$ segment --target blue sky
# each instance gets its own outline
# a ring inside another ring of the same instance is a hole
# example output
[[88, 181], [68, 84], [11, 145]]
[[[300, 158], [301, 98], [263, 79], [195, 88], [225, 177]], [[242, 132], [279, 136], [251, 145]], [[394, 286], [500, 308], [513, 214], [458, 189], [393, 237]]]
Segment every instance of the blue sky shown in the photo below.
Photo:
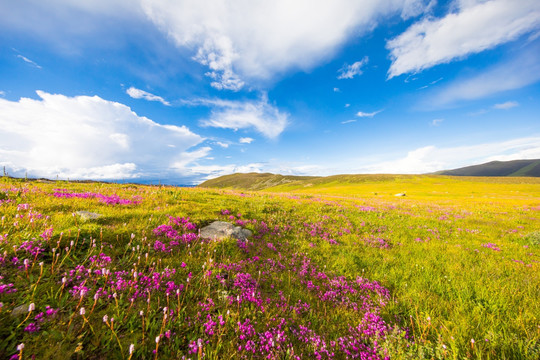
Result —
[[536, 0], [332, 0], [274, 0], [270, 1], [220, 0], [101, 0], [0, 1], [0, 163], [11, 175], [56, 178], [140, 181], [158, 181], [174, 184], [196, 184], [206, 179], [235, 172], [267, 172], [302, 175], [325, 175], [351, 173], [425, 173], [495, 160], [540, 158], [540, 3]]

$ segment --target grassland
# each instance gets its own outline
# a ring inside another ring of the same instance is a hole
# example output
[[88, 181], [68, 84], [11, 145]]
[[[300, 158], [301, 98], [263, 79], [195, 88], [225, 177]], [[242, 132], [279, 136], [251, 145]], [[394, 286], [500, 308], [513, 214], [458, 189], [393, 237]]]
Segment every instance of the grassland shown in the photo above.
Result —
[[[305, 179], [269, 186], [258, 192], [225, 189], [157, 187], [113, 184], [41, 183], [2, 178], [0, 185], [2, 220], [0, 231], [0, 358], [25, 358], [210, 359], [265, 358], [274, 359], [538, 359], [540, 355], [540, 180], [532, 178], [457, 178], [438, 176], [353, 176]], [[199, 239], [197, 230], [215, 220], [229, 221], [255, 232], [248, 242], [231, 239], [216, 241]], [[90, 211], [102, 215], [96, 219], [83, 220], [76, 211]]]

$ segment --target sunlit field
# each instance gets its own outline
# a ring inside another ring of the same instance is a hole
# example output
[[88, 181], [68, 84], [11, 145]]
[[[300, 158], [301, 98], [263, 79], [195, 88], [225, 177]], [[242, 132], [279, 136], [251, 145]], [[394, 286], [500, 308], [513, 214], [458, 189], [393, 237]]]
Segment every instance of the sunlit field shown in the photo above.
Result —
[[[491, 179], [426, 176], [373, 176], [322, 184], [284, 185], [259, 192], [233, 190], [114, 184], [28, 181], [4, 178], [0, 182], [0, 358], [25, 359], [462, 359], [540, 359], [540, 180], [532, 178]], [[222, 240], [200, 238], [198, 230], [216, 220], [226, 221], [254, 231], [247, 241], [230, 238]]]

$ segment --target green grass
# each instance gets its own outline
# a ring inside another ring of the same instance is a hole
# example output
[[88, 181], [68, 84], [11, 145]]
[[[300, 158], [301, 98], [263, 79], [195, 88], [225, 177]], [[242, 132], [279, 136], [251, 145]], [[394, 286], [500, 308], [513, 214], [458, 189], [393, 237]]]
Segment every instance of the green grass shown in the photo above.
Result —
[[[540, 240], [540, 181], [533, 179], [457, 178], [442, 176], [344, 176], [328, 180], [306, 179], [301, 183], [283, 184], [258, 193], [232, 190], [57, 182], [49, 184], [2, 178], [0, 182], [0, 207], [3, 215], [0, 231], [0, 285], [5, 285], [0, 295], [0, 358], [21, 354], [16, 347], [23, 342], [22, 358], [44, 358], [192, 358], [227, 359], [268, 357], [278, 359], [309, 358], [353, 358], [345, 352], [353, 334], [374, 358], [411, 359], [535, 359], [540, 357]], [[176, 245], [152, 230], [169, 222], [169, 216], [188, 218], [199, 229], [215, 220], [234, 221], [254, 231], [255, 236], [245, 245], [232, 239], [213, 242], [197, 240]], [[142, 198], [139, 204], [108, 205], [95, 198], [58, 198], [50, 195], [59, 187], [78, 193], [116, 194], [125, 199]], [[143, 276], [160, 276], [160, 287], [130, 302]], [[361, 288], [353, 293], [337, 285], [341, 280], [352, 286], [360, 276], [375, 289], [387, 289], [388, 294]], [[384, 323], [385, 330], [375, 335], [359, 336], [352, 328]], [[72, 214], [82, 209], [103, 215], [98, 220], [83, 221]], [[31, 314], [11, 315], [16, 307], [34, 302], [36, 309]], [[19, 247], [30, 240], [42, 251], [35, 257]], [[41, 322], [34, 318], [48, 306], [59, 311]], [[121, 280], [119, 284], [94, 272], [105, 268]], [[247, 276], [253, 289], [243, 294], [239, 280]], [[99, 266], [90, 259], [101, 254], [112, 260]], [[172, 281], [179, 291], [166, 295], [167, 281]], [[332, 299], [316, 288], [337, 291], [340, 295]], [[89, 290], [82, 298], [75, 287], [84, 284]], [[158, 251], [158, 242], [170, 245], [171, 252]], [[38, 332], [25, 331], [31, 322], [41, 326]], [[45, 230], [53, 227], [51, 239], [41, 240]], [[368, 313], [380, 316], [381, 320], [362, 320]], [[94, 271], [91, 275], [76, 272], [77, 266]], [[109, 293], [93, 299], [99, 288]], [[208, 332], [209, 318], [218, 323]], [[394, 197], [397, 192], [406, 192], [406, 197]], [[257, 300], [248, 300], [252, 290]]]

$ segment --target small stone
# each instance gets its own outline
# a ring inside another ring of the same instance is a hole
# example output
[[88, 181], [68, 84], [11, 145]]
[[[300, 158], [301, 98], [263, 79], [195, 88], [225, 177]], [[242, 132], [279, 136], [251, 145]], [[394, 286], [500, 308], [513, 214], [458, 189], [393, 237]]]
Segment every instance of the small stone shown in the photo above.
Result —
[[27, 314], [29, 311], [29, 305], [24, 304], [19, 306], [18, 306], [12, 310], [11, 315], [13, 317], [17, 317], [20, 315]]
[[80, 216], [82, 220], [86, 221], [87, 220], [93, 220], [97, 219], [103, 215], [100, 214], [87, 211], [77, 211], [76, 214]]
[[200, 230], [200, 237], [207, 239], [214, 239], [221, 240], [227, 238], [235, 238], [241, 240], [245, 240], [249, 237], [252, 236], [252, 232], [239, 226], [235, 226], [230, 223], [222, 221], [214, 221], [214, 222]]

